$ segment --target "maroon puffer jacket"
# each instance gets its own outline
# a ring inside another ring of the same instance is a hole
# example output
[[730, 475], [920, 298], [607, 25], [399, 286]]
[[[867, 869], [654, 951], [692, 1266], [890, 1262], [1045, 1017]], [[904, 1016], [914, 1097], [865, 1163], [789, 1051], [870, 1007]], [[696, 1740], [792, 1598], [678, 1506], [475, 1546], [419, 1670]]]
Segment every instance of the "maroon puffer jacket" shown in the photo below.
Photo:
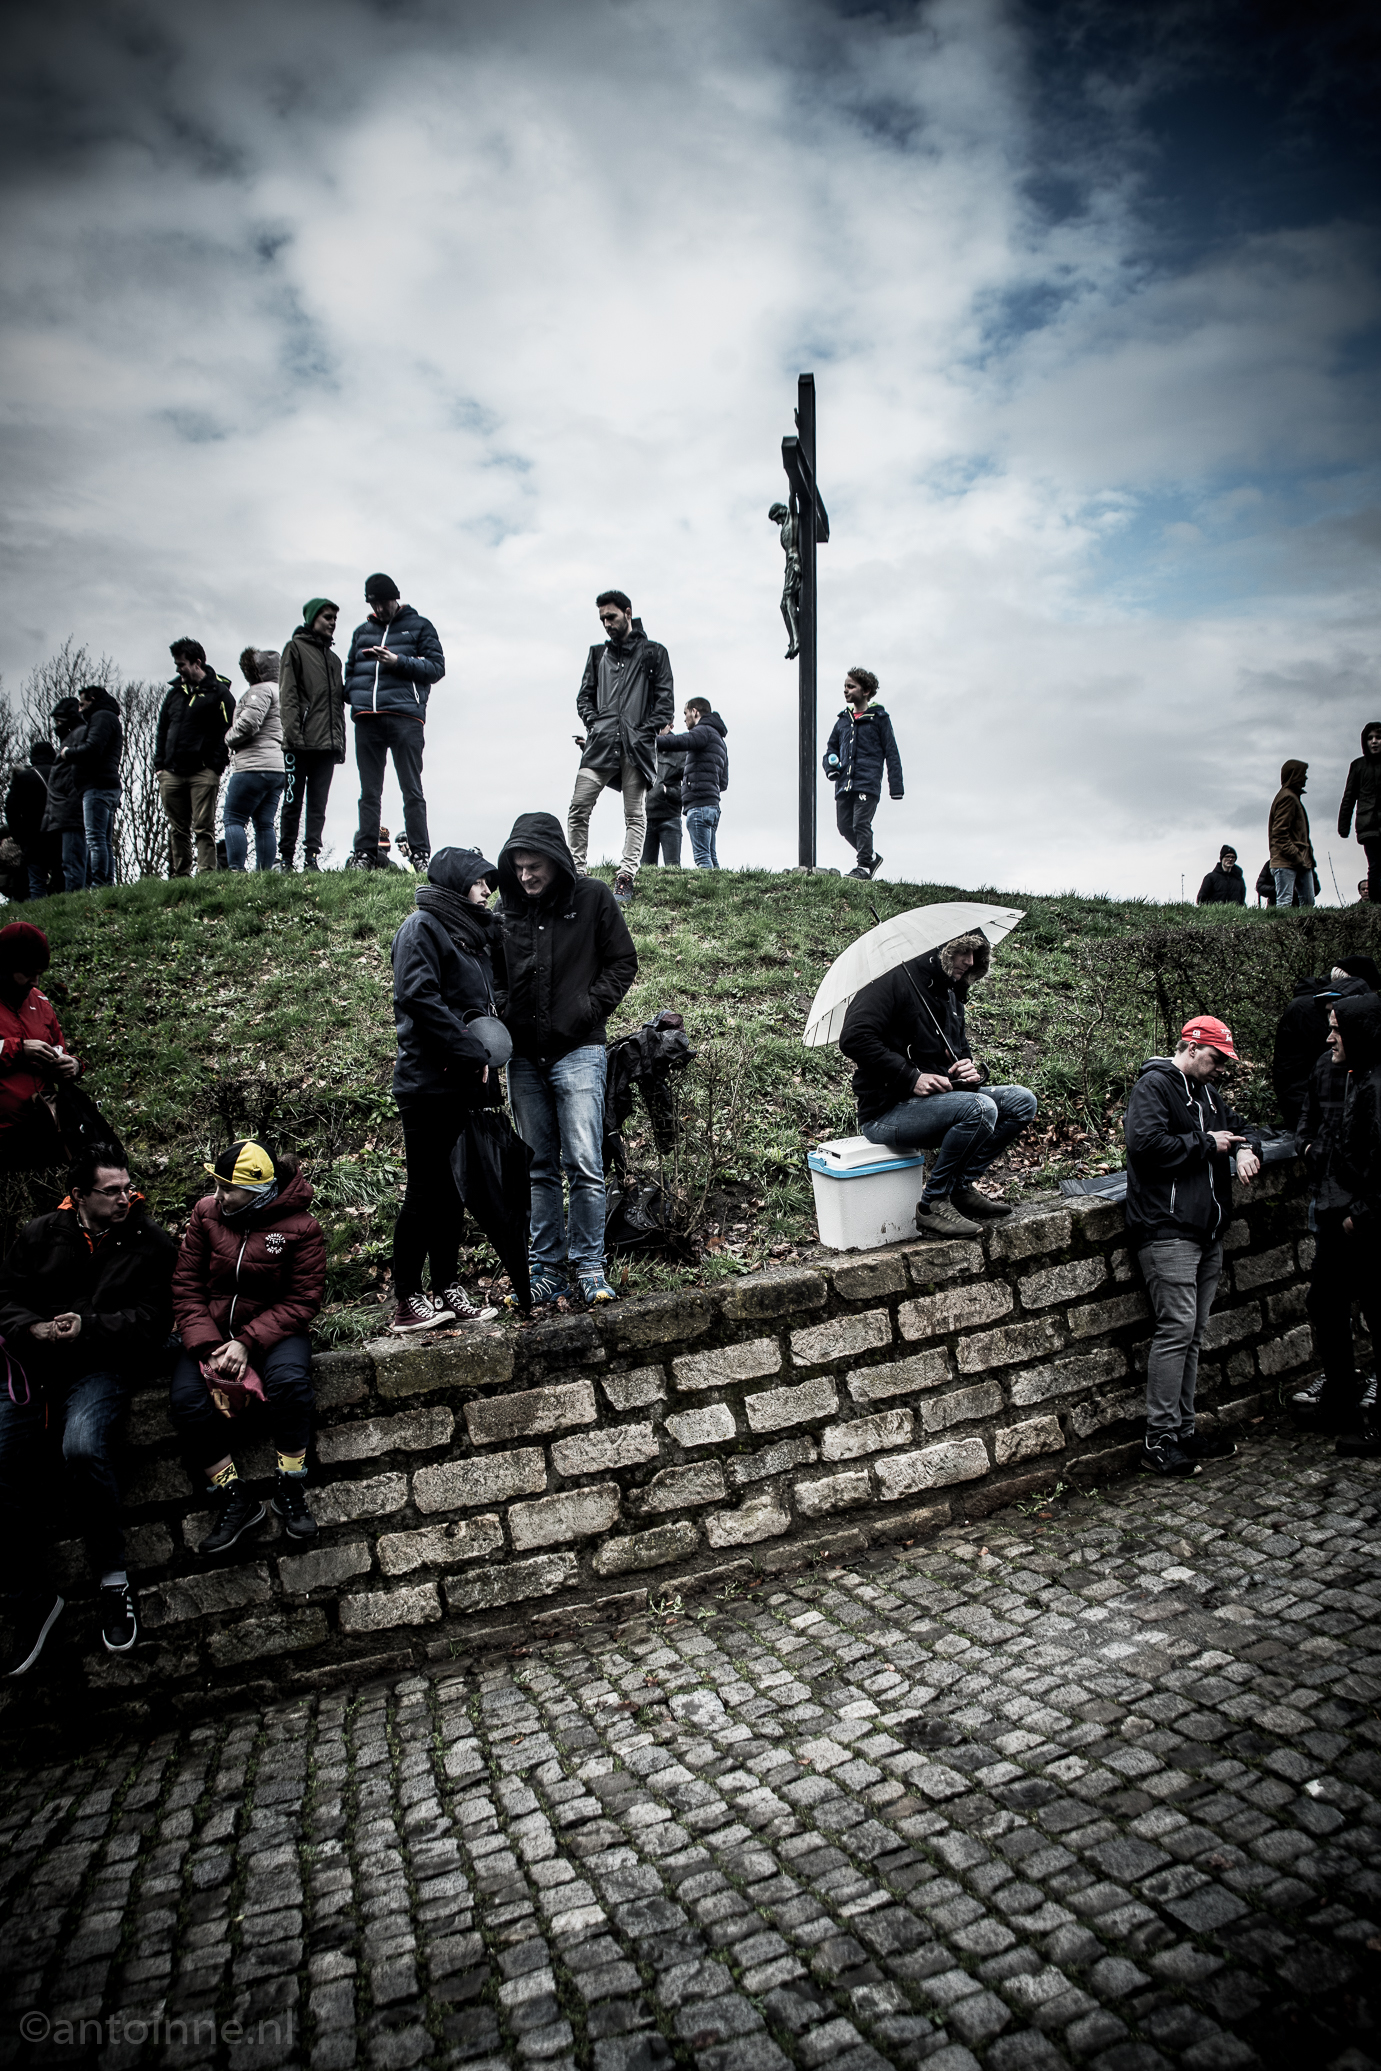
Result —
[[325, 1284], [325, 1238], [319, 1222], [307, 1211], [313, 1188], [299, 1171], [268, 1206], [235, 1225], [222, 1220], [214, 1193], [195, 1203], [172, 1276], [173, 1320], [188, 1353], [201, 1353], [234, 1338], [261, 1355], [287, 1337], [304, 1332], [321, 1308]]

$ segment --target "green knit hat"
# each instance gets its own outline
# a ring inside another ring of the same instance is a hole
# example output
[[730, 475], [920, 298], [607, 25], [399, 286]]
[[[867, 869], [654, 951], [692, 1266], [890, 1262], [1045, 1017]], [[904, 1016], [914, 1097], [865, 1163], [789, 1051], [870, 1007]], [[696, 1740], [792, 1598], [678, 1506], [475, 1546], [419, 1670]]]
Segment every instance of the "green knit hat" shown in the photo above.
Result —
[[315, 597], [308, 600], [302, 608], [302, 623], [305, 628], [310, 628], [316, 616], [325, 608], [339, 609], [334, 600], [324, 597]]

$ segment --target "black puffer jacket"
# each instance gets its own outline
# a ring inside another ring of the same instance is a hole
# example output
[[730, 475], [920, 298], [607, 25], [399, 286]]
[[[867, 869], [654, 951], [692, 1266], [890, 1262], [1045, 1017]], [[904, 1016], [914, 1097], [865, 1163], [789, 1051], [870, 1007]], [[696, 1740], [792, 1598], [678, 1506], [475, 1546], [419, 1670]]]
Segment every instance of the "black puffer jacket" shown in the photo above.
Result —
[[1211, 1082], [1190, 1081], [1168, 1057], [1154, 1057], [1144, 1064], [1130, 1095], [1124, 1120], [1127, 1161], [1126, 1227], [1133, 1249], [1164, 1237], [1184, 1238], [1205, 1246], [1223, 1235], [1231, 1216], [1231, 1155], [1216, 1148], [1212, 1133], [1225, 1130], [1245, 1137], [1259, 1159], [1262, 1141], [1256, 1127], [1244, 1121], [1228, 1106]]
[[1335, 982], [1328, 975], [1302, 979], [1296, 982], [1295, 995], [1277, 1026], [1272, 1065], [1273, 1085], [1286, 1129], [1296, 1129], [1314, 1066], [1327, 1045], [1329, 1013], [1339, 998], [1357, 997], [1372, 990], [1360, 977], [1349, 977]]
[[899, 752], [889, 715], [880, 705], [871, 704], [857, 715], [850, 706], [839, 713], [830, 735], [823, 758], [824, 771], [840, 790], [881, 795], [885, 768], [891, 799], [900, 800], [905, 793]]
[[[344, 689], [353, 720], [378, 713], [407, 716], [424, 722], [431, 691], [445, 675], [444, 653], [434, 624], [405, 603], [386, 625], [371, 615], [354, 630], [344, 671]], [[366, 650], [383, 645], [398, 659], [388, 664]]]
[[159, 714], [154, 757], [155, 770], [188, 777], [207, 767], [223, 773], [230, 758], [224, 737], [233, 720], [236, 702], [227, 679], [208, 669], [199, 684], [185, 684], [179, 675], [170, 685]]
[[[466, 1013], [492, 1014], [495, 1010], [492, 945], [498, 934], [498, 917], [481, 905], [465, 909], [476, 942], [472, 949], [462, 949], [437, 914], [416, 910], [404, 920], [393, 940], [394, 1006], [398, 1043], [392, 1090], [400, 1102], [442, 1092], [458, 1093], [471, 1105], [497, 1105], [502, 1101], [496, 1072], [484, 1081], [485, 1050], [464, 1025]], [[483, 870], [484, 859], [477, 852], [446, 848], [431, 857], [427, 880], [463, 900]]]
[[590, 648], [577, 697], [577, 709], [587, 737], [580, 768], [596, 772], [614, 789], [621, 785], [621, 765], [626, 760], [638, 769], [650, 788], [656, 779], [656, 736], [674, 717], [674, 693], [672, 673], [666, 648], [646, 637], [641, 620], [634, 617], [627, 641], [608, 640]]
[[[114, 1225], [93, 1251], [71, 1201], [25, 1225], [0, 1268], [0, 1333], [33, 1382], [55, 1393], [91, 1371], [143, 1367], [166, 1340], [172, 1322], [171, 1279], [178, 1248], [173, 1238], [150, 1217], [141, 1199], [136, 1198], [125, 1221]], [[82, 1317], [82, 1330], [75, 1340], [41, 1343], [29, 1337], [29, 1326], [71, 1310]]]
[[683, 808], [720, 805], [722, 791], [728, 787], [727, 728], [719, 714], [712, 712], [687, 731], [659, 737], [659, 749], [682, 754], [686, 757], [681, 789]]
[[123, 732], [117, 701], [102, 687], [91, 701], [92, 709], [67, 737], [62, 746], [59, 759], [75, 767], [79, 792], [120, 789], [120, 766], [123, 741]]
[[[498, 1009], [513, 1039], [516, 1056], [549, 1065], [579, 1046], [606, 1044], [607, 1019], [627, 993], [637, 973], [637, 954], [617, 900], [602, 879], [578, 876], [558, 821], [548, 813], [520, 814], [498, 858], [502, 932], [494, 956]], [[550, 857], [557, 864], [557, 876], [540, 899], [526, 897], [511, 861], [515, 849]]]
[[968, 978], [957, 982], [946, 968], [946, 948], [940, 948], [908, 962], [862, 988], [849, 1007], [839, 1039], [840, 1051], [858, 1066], [852, 1083], [860, 1122], [874, 1121], [913, 1095], [916, 1078], [921, 1073], [947, 1074], [955, 1059], [972, 1057], [965, 1026], [965, 1005], [971, 984], [985, 976], [991, 963], [987, 946], [978, 952]]
[[1367, 733], [1381, 731], [1381, 721], [1366, 722], [1361, 735], [1362, 755], [1351, 762], [1338, 817], [1338, 833], [1341, 839], [1348, 839], [1354, 808], [1356, 812], [1356, 834], [1359, 842], [1381, 841], [1381, 755], [1369, 756], [1366, 752]]

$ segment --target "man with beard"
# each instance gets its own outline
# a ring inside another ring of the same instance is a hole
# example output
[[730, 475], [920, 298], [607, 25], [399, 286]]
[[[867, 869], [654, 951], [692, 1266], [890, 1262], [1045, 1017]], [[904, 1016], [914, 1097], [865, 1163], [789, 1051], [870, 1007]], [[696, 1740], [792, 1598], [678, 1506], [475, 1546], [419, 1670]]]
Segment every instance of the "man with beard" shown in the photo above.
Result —
[[569, 852], [578, 875], [585, 875], [590, 816], [605, 787], [621, 792], [625, 821], [625, 841], [613, 888], [621, 905], [632, 898], [645, 838], [647, 794], [656, 781], [658, 734], [672, 723], [674, 708], [672, 671], [666, 649], [648, 638], [625, 593], [611, 589], [600, 594], [595, 603], [607, 640], [590, 648], [577, 699], [577, 710], [586, 732], [575, 740], [583, 752], [568, 815]]

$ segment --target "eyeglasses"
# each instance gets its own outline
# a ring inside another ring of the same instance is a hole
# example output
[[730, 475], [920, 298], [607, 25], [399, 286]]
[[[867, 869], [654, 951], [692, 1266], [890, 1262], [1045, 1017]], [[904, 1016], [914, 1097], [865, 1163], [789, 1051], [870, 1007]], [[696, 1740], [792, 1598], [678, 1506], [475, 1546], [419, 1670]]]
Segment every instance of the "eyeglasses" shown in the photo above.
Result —
[[108, 1198], [118, 1198], [122, 1196], [132, 1194], [136, 1189], [132, 1182], [126, 1182], [115, 1186], [91, 1189], [92, 1193], [99, 1197]]

